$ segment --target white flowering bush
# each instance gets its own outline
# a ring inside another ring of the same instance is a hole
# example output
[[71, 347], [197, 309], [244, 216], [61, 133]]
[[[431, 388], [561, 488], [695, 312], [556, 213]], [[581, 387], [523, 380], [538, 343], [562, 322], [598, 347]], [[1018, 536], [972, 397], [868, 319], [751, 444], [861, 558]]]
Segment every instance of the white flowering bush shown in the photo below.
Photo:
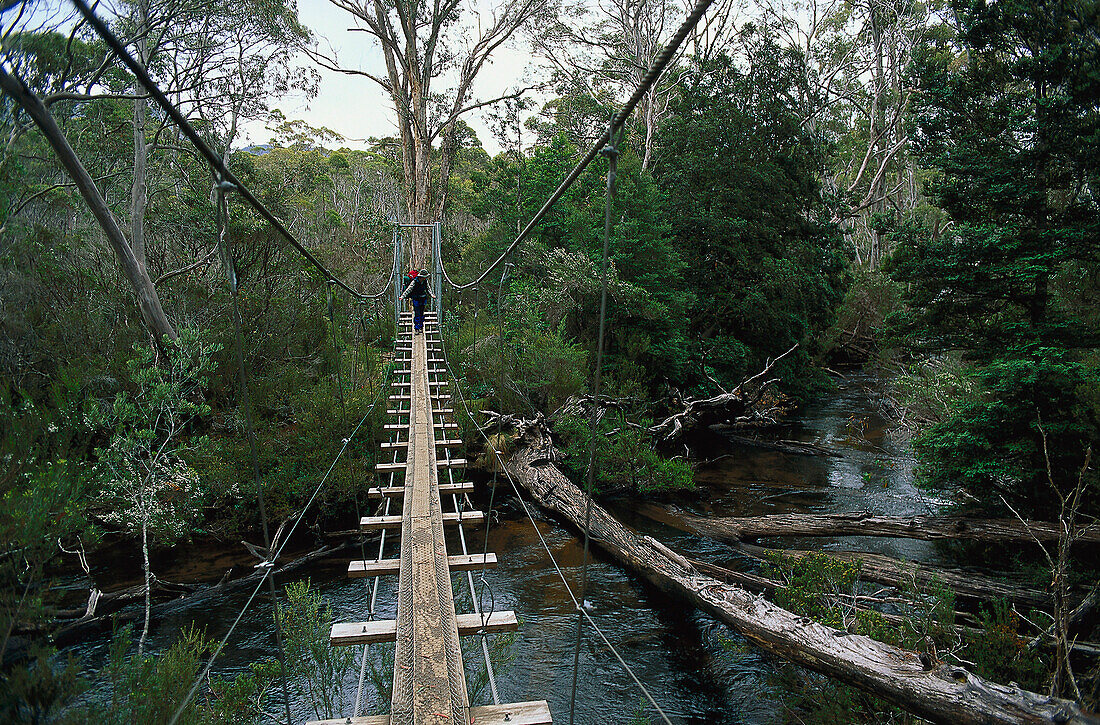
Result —
[[99, 498], [100, 520], [141, 540], [146, 585], [146, 615], [138, 651], [142, 651], [148, 628], [152, 574], [149, 564], [149, 548], [152, 543], [171, 543], [189, 535], [201, 505], [202, 493], [197, 474], [186, 463], [182, 456], [208, 444], [206, 437], [191, 434], [194, 421], [211, 410], [203, 398], [215, 366], [211, 356], [221, 348], [196, 330], [182, 328], [177, 342], [166, 340], [163, 354], [152, 348], [138, 347], [128, 363], [131, 383], [98, 413], [97, 425], [109, 431], [109, 443], [96, 450], [101, 491]]

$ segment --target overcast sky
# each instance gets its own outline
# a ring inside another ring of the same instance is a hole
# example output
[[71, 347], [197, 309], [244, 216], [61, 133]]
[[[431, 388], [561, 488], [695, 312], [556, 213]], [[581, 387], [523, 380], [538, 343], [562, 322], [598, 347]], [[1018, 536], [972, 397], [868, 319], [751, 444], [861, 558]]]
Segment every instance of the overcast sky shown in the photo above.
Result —
[[[367, 138], [395, 135], [396, 128], [392, 104], [383, 90], [370, 79], [320, 69], [322, 79], [317, 97], [307, 102], [300, 98], [285, 98], [271, 103], [289, 119], [300, 119], [315, 127], [326, 127], [344, 136], [348, 147], [361, 148]], [[331, 46], [343, 67], [365, 70], [381, 76], [386, 73], [380, 48], [369, 34], [348, 30], [356, 26], [356, 18], [325, 0], [298, 0], [299, 19], [313, 31], [322, 50]], [[484, 68], [474, 88], [475, 98], [489, 98], [500, 94], [520, 81], [525, 71], [530, 72], [532, 60], [526, 51], [528, 44], [523, 39], [514, 39], [510, 46], [498, 49], [491, 64]], [[500, 149], [479, 112], [474, 111], [465, 118], [489, 153], [496, 154]], [[256, 123], [244, 128], [248, 143], [266, 143], [272, 134], [262, 124]]]

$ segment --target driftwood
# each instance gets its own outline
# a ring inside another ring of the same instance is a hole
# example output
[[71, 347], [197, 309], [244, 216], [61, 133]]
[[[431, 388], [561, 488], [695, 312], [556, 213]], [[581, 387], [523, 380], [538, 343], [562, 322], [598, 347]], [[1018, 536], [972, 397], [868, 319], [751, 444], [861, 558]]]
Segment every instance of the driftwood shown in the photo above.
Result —
[[[860, 579], [901, 589], [914, 583], [923, 587], [938, 581], [952, 590], [959, 598], [984, 602], [999, 599], [1027, 608], [1048, 607], [1052, 599], [1049, 593], [1024, 584], [970, 570], [935, 566], [897, 559], [885, 555], [853, 551], [824, 550], [812, 552], [803, 550], [763, 547], [732, 540], [731, 545], [740, 553], [759, 562], [766, 561], [770, 553], [798, 558], [810, 553], [824, 554], [834, 559], [849, 562], [861, 561]], [[643, 515], [668, 526], [691, 533], [702, 533], [698, 527], [699, 522], [711, 520], [681, 514], [671, 515], [665, 507], [653, 505], [642, 505], [636, 510]]]
[[[774, 359], [768, 360], [762, 371], [745, 379], [733, 389], [707, 398], [681, 398], [678, 393], [672, 396], [669, 403], [674, 412], [658, 423], [648, 428], [628, 423], [629, 426], [644, 430], [665, 443], [674, 442], [690, 431], [699, 428], [730, 429], [757, 428], [775, 425], [788, 410], [787, 398], [780, 393], [771, 394], [770, 389], [780, 378], [767, 378], [777, 363], [800, 347], [796, 344]], [[556, 418], [564, 414], [590, 415], [593, 407], [597, 407], [597, 416], [602, 416], [607, 409], [622, 409], [622, 403], [604, 396], [597, 400], [590, 396], [572, 396], [551, 417]], [[521, 423], [512, 416], [505, 416], [516, 423]], [[801, 447], [795, 442], [788, 442], [793, 443], [792, 450]]]
[[791, 440], [765, 440], [758, 437], [752, 437], [737, 435], [727, 435], [726, 438], [732, 442], [747, 446], [770, 450], [775, 450], [787, 453], [802, 455], [837, 457], [843, 457], [840, 453], [813, 443]]
[[[1036, 521], [1022, 522], [1016, 519], [972, 519], [961, 517], [914, 516], [908, 517], [878, 516], [863, 512], [847, 514], [780, 514], [751, 517], [692, 518], [689, 523], [698, 533], [722, 540], [735, 542], [758, 537], [793, 536], [813, 537], [822, 536], [861, 536], [907, 538], [924, 540], [963, 539], [989, 542], [1050, 540], [1057, 540], [1059, 533], [1058, 524]], [[1100, 543], [1100, 526], [1093, 525], [1083, 529], [1079, 541]]]
[[811, 551], [787, 549], [773, 549], [740, 543], [734, 545], [737, 551], [758, 561], [766, 561], [769, 554], [775, 553], [794, 558], [800, 558], [808, 554], [823, 554], [835, 560], [860, 563], [860, 579], [901, 589], [914, 584], [923, 587], [938, 582], [953, 591], [957, 597], [984, 602], [1001, 599], [1025, 608], [1037, 608], [1051, 604], [1051, 596], [1047, 593], [1019, 583], [1003, 580], [966, 570], [942, 567], [935, 567], [897, 559], [879, 554], [845, 551]]
[[[160, 614], [184, 606], [192, 606], [197, 602], [210, 597], [221, 596], [257, 584], [262, 576], [262, 570], [254, 569], [244, 576], [236, 579], [229, 579], [229, 569], [218, 583], [204, 587], [192, 586], [190, 592], [181, 591], [172, 599], [155, 604], [151, 611]], [[111, 612], [116, 612], [122, 607], [112, 607], [106, 614], [101, 604], [95, 615], [82, 617], [72, 622], [54, 622], [62, 625], [53, 634], [51, 639], [55, 645], [60, 646], [74, 642], [86, 634], [110, 628], [114, 622], [125, 622], [137, 619], [141, 614], [137, 612], [112, 616]], [[288, 574], [308, 564], [355, 545], [353, 541], [335, 546], [325, 545], [276, 568], [272, 576]], [[127, 604], [144, 597], [144, 584], [117, 592], [102, 594], [99, 599], [115, 596], [115, 601]], [[139, 592], [136, 598], [132, 596], [135, 589]], [[189, 585], [174, 585], [181, 588]]]
[[885, 699], [917, 715], [936, 722], [957, 724], [1022, 723], [1100, 723], [1097, 719], [1082, 712], [1074, 703], [987, 681], [959, 667], [933, 663], [927, 668], [916, 654], [858, 635], [833, 629], [791, 613], [746, 590], [700, 573], [683, 557], [628, 530], [604, 509], [593, 502], [589, 519], [586, 514], [587, 497], [554, 466], [548, 431], [538, 423], [521, 426], [519, 447], [505, 465], [513, 479], [529, 491], [537, 503], [581, 529], [587, 519], [594, 544], [662, 590], [685, 597], [769, 653], [837, 679]]

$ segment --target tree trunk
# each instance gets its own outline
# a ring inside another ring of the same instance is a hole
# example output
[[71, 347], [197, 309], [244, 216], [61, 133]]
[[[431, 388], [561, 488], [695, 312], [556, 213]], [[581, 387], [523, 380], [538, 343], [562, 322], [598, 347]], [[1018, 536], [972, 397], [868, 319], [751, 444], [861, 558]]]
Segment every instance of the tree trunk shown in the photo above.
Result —
[[[145, 246], [145, 215], [148, 197], [147, 184], [147, 170], [148, 148], [145, 123], [146, 119], [147, 101], [142, 93], [144, 89], [136, 81], [135, 84], [134, 117], [133, 131], [134, 147], [134, 158], [133, 181], [131, 199], [131, 234], [130, 245], [142, 273], [148, 275]], [[138, 59], [143, 68], [147, 66], [149, 58], [147, 34], [148, 26], [148, 9], [146, 1], [138, 2], [139, 21], [137, 47]]]
[[[684, 596], [700, 608], [733, 627], [765, 651], [867, 691], [928, 720], [955, 725], [1001, 723], [1098, 723], [1073, 703], [989, 682], [959, 667], [942, 665], [926, 670], [918, 655], [868, 638], [833, 629], [795, 615], [743, 589], [697, 573], [686, 559], [629, 531], [602, 508], [593, 504], [589, 527], [593, 542], [622, 564], [634, 570], [660, 589]], [[521, 445], [505, 466], [515, 481], [526, 488], [539, 504], [581, 528], [585, 519], [586, 496], [552, 465], [552, 443], [540, 422], [527, 422], [521, 429]]]
[[139, 263], [102, 195], [76, 153], [48, 110], [20, 79], [11, 75], [0, 67], [0, 88], [34, 120], [99, 223], [118, 258], [123, 271], [134, 291], [145, 323], [158, 342], [165, 337], [175, 341], [179, 337], [163, 311], [157, 292], [148, 275]]
[[865, 581], [882, 584], [900, 589], [915, 584], [922, 587], [938, 582], [952, 590], [957, 597], [969, 599], [984, 603], [1001, 599], [1025, 608], [1037, 608], [1051, 605], [1051, 595], [1034, 588], [964, 570], [933, 567], [872, 553], [841, 551], [816, 551], [774, 549], [741, 543], [735, 545], [737, 551], [758, 561], [764, 562], [770, 552], [793, 558], [800, 558], [809, 554], [824, 554], [835, 560], [860, 563], [860, 578]]
[[[1018, 541], [1055, 541], [1060, 536], [1057, 523], [1033, 521], [1024, 523], [1014, 519], [971, 519], [960, 517], [915, 516], [909, 517], [876, 516], [863, 511], [850, 514], [782, 514], [753, 517], [686, 517], [687, 524], [698, 533], [726, 541], [737, 541], [760, 537], [789, 536], [869, 536], [917, 539], [921, 540], [962, 539], [991, 542]], [[1100, 542], [1100, 527], [1091, 527], [1082, 533], [1080, 540], [1095, 543]]]
[[144, 619], [142, 631], [138, 645], [138, 656], [142, 656], [149, 628], [151, 611], [151, 570], [149, 558], [148, 535], [148, 515], [143, 513], [142, 528], [142, 546], [144, 579], [145, 583], [144, 592]]

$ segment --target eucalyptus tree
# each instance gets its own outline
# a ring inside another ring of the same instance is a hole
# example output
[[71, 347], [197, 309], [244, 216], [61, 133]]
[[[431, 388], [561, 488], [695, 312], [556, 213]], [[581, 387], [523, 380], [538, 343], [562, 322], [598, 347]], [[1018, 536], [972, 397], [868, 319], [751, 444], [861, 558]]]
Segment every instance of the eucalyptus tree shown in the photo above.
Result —
[[[622, 102], [633, 93], [692, 5], [674, 0], [590, 0], [583, 2], [557, 5], [546, 12], [536, 31], [530, 34], [534, 49], [549, 65], [559, 80], [563, 81], [566, 94], [581, 94], [591, 98]], [[678, 56], [693, 55], [703, 68], [710, 56], [727, 48], [737, 33], [738, 5], [731, 0], [716, 0], [693, 31], [689, 42], [683, 45]], [[673, 60], [638, 105], [635, 116], [641, 125], [642, 169], [651, 166], [656, 129], [668, 114], [669, 104], [687, 71]], [[607, 124], [604, 117], [592, 121]]]
[[837, 222], [842, 222], [858, 264], [876, 267], [890, 254], [874, 219], [888, 210], [912, 211], [922, 200], [916, 167], [909, 153], [908, 113], [914, 89], [905, 79], [905, 70], [928, 29], [935, 3], [922, 0], [768, 0], [761, 6], [762, 22], [788, 46], [798, 50], [806, 78], [804, 95], [799, 99], [804, 123], [828, 135], [837, 149], [825, 180], [828, 191], [847, 202], [838, 209]]
[[[474, 110], [487, 107], [507, 97], [517, 98], [527, 89], [517, 89], [497, 98], [478, 100], [474, 94], [474, 84], [494, 53], [542, 9], [546, 0], [508, 0], [490, 9], [463, 6], [459, 0], [426, 3], [415, 0], [330, 0], [334, 5], [350, 13], [381, 48], [385, 67], [384, 72], [339, 68], [336, 60], [314, 49], [311, 54], [320, 64], [370, 79], [385, 91], [396, 109], [405, 185], [405, 211], [410, 222], [430, 223], [442, 218], [457, 148], [460, 118]], [[430, 256], [429, 236], [416, 234], [412, 252], [415, 264], [425, 264]], [[441, 88], [443, 78], [451, 81], [449, 87]]]

